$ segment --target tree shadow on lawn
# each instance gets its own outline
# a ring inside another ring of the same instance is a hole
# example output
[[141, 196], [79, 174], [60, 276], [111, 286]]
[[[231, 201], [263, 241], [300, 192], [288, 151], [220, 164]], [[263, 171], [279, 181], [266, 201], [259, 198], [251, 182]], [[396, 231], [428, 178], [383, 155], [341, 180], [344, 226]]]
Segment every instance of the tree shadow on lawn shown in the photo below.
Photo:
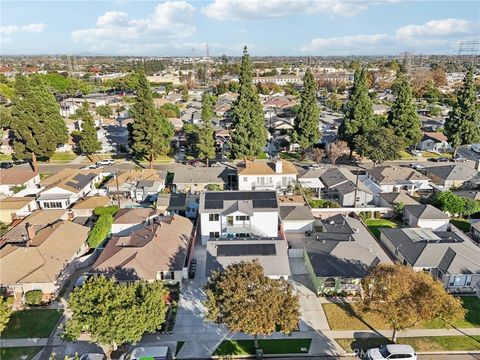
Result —
[[376, 336], [372, 337], [370, 333], [359, 332], [355, 332], [353, 341], [350, 345], [351, 348], [357, 356], [361, 359], [367, 359], [367, 350], [369, 349], [378, 347], [382, 345], [394, 343], [389, 339], [383, 336], [379, 337]]
[[375, 332], [377, 334], [383, 336], [376, 329], [361, 317], [361, 314], [359, 314], [360, 310], [354, 308], [351, 303], [342, 301], [342, 302], [335, 303], [344, 310], [348, 315], [357, 319], [371, 330]]

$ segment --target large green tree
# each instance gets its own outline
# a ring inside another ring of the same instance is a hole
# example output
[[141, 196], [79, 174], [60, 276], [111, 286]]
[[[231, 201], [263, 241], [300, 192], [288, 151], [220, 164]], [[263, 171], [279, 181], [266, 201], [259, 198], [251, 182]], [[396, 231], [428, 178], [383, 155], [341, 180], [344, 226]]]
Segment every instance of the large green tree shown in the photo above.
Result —
[[301, 94], [301, 98], [300, 107], [294, 123], [294, 129], [293, 140], [301, 146], [303, 152], [319, 141], [321, 134], [320, 135], [319, 124], [320, 110], [317, 101], [316, 95], [317, 89], [313, 75], [310, 69], [307, 69], [303, 79], [303, 90]]
[[364, 68], [355, 70], [354, 83], [346, 107], [345, 118], [339, 129], [339, 139], [347, 142], [350, 148], [350, 157], [355, 147], [355, 136], [362, 135], [376, 127], [376, 120], [373, 111], [373, 103], [369, 95], [369, 90], [367, 80], [367, 72]]
[[457, 91], [457, 100], [454, 104], [445, 123], [444, 133], [445, 133], [451, 146], [454, 148], [454, 154], [455, 156], [459, 146], [480, 142], [480, 113], [478, 104], [476, 104], [476, 88], [473, 76], [473, 70], [471, 67], [466, 74], [462, 88]]
[[202, 107], [201, 116], [202, 120], [207, 121], [211, 121], [214, 115], [213, 107], [215, 101], [214, 97], [205, 92], [202, 96]]
[[145, 332], [153, 332], [159, 329], [164, 322], [168, 307], [166, 303], [168, 292], [160, 282], [151, 282], [140, 281], [130, 284], [121, 284], [101, 276], [96, 279], [92, 278], [80, 287], [75, 289], [70, 295], [68, 301], [68, 307], [72, 314], [66, 325], [64, 335], [68, 340], [77, 340], [83, 330], [90, 333], [92, 341], [105, 347], [108, 353], [123, 344], [139, 341]]
[[413, 327], [419, 323], [434, 320], [438, 320], [448, 325], [457, 320], [464, 319], [465, 311], [459, 298], [447, 293], [442, 283], [436, 280], [429, 274], [422, 271], [416, 271], [412, 268], [398, 264], [394, 265], [380, 264], [374, 268], [362, 282], [363, 292], [363, 310], [376, 312], [389, 324], [393, 331], [392, 339], [395, 343], [397, 331]]
[[399, 153], [403, 146], [400, 138], [389, 128], [379, 128], [367, 131], [364, 135], [357, 135], [355, 138], [355, 147], [360, 156], [370, 159], [374, 164], [378, 164], [388, 160], [394, 160], [400, 157]]
[[135, 103], [132, 108], [132, 113], [134, 120], [132, 127], [132, 150], [140, 157], [148, 158], [150, 164], [150, 168], [153, 169], [153, 161], [157, 155], [166, 154], [169, 152], [171, 140], [174, 134], [173, 125], [155, 108], [151, 88], [144, 74], [139, 74], [138, 79], [137, 98]]
[[215, 133], [212, 124], [211, 120], [204, 120], [202, 125], [198, 127], [198, 141], [197, 145], [198, 153], [198, 157], [201, 159], [205, 159], [206, 164], [207, 168], [209, 159], [214, 158], [216, 154], [216, 150]]
[[11, 313], [12, 313], [12, 307], [3, 296], [0, 296], [0, 335], [6, 327], [9, 321]]
[[66, 125], [60, 113], [60, 108], [53, 96], [40, 78], [34, 78], [30, 79], [23, 77], [19, 77], [16, 81], [15, 90], [16, 94], [11, 109], [11, 116], [10, 127], [13, 133], [13, 142], [15, 157], [22, 159], [31, 159], [33, 165], [34, 171], [38, 171], [36, 157], [40, 156], [49, 158], [53, 155], [58, 145], [65, 144], [68, 138]]
[[207, 299], [205, 303], [207, 310], [207, 319], [220, 324], [225, 324], [230, 331], [237, 332], [243, 332], [253, 335], [255, 340], [255, 347], [258, 347], [257, 335], [269, 335], [277, 329], [287, 334], [297, 329], [300, 315], [298, 297], [294, 295], [292, 287], [285, 279], [272, 279], [264, 275], [262, 266], [257, 261], [249, 262], [243, 261], [228, 266], [221, 272], [214, 272], [210, 277], [206, 285]]
[[396, 136], [398, 136], [402, 141], [404, 147], [417, 144], [422, 139], [421, 122], [419, 116], [418, 116], [414, 98], [413, 99], [412, 90], [408, 78], [403, 74], [399, 74], [397, 80], [397, 84], [395, 87], [396, 100], [389, 112], [387, 120], [388, 124], [393, 130]]
[[80, 139], [78, 144], [80, 149], [82, 153], [86, 154], [87, 156], [95, 153], [101, 150], [102, 146], [101, 142], [98, 140], [96, 126], [92, 115], [89, 110], [88, 102], [84, 102], [81, 110], [79, 115], [82, 122], [82, 129], [80, 133]]
[[232, 142], [231, 146], [233, 154], [235, 158], [241, 158], [245, 156], [257, 156], [262, 152], [267, 140], [267, 130], [265, 126], [265, 122], [263, 110], [259, 97], [253, 85], [252, 80], [253, 73], [251, 61], [246, 46], [243, 52], [240, 73], [239, 95], [233, 104], [231, 111], [231, 116], [233, 121]]

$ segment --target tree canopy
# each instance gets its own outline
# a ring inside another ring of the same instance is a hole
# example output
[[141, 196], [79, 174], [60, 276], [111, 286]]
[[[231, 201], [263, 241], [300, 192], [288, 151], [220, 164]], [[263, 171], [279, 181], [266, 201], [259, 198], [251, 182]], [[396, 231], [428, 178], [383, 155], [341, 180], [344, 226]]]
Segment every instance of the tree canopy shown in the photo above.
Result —
[[79, 115], [82, 122], [82, 129], [80, 133], [80, 139], [78, 144], [81, 152], [88, 155], [96, 153], [102, 149], [102, 145], [97, 136], [97, 132], [94, 120], [92, 115], [89, 110], [88, 102], [84, 102], [81, 110]]
[[96, 107], [96, 113], [101, 116], [104, 117], [111, 117], [113, 113], [112, 108], [108, 105], [101, 105]]
[[357, 135], [355, 138], [355, 147], [359, 155], [372, 161], [376, 164], [381, 163], [385, 161], [398, 159], [401, 155], [399, 153], [403, 146], [402, 141], [390, 128], [378, 128], [368, 131], [362, 135]]
[[202, 106], [201, 117], [203, 121], [211, 121], [214, 116], [213, 105], [214, 107], [215, 101], [215, 97], [205, 92], [202, 96]]
[[389, 112], [387, 120], [388, 124], [393, 130], [396, 136], [401, 139], [404, 147], [417, 144], [422, 139], [421, 122], [419, 116], [418, 116], [414, 98], [413, 97], [411, 88], [408, 79], [405, 75], [400, 73], [397, 78], [397, 82], [395, 89], [396, 100]]
[[376, 266], [362, 282], [364, 297], [363, 303], [364, 309], [377, 313], [389, 324], [393, 331], [392, 341], [396, 340], [397, 331], [413, 327], [419, 323], [437, 319], [448, 325], [454, 321], [463, 319], [465, 315], [461, 300], [447, 293], [442, 283], [436, 280], [429, 274], [422, 271], [416, 271], [411, 267], [403, 266], [399, 264], [393, 265], [380, 264]]
[[265, 126], [265, 122], [263, 110], [259, 97], [253, 85], [252, 80], [253, 73], [251, 61], [248, 54], [247, 48], [245, 46], [243, 53], [240, 72], [239, 95], [233, 104], [231, 111], [231, 116], [233, 121], [232, 142], [231, 146], [233, 154], [235, 158], [241, 158], [245, 156], [257, 156], [262, 153], [267, 139], [267, 130]]
[[144, 74], [140, 74], [138, 79], [137, 98], [135, 103], [132, 108], [132, 113], [134, 120], [132, 127], [132, 149], [139, 157], [143, 157], [148, 159], [150, 163], [150, 168], [153, 168], [153, 162], [156, 156], [162, 154], [167, 154], [170, 148], [170, 143], [174, 133], [173, 127], [169, 121], [154, 106], [152, 94], [149, 84]]
[[6, 327], [9, 321], [11, 313], [12, 313], [12, 307], [9, 303], [8, 305], [7, 299], [2, 296], [0, 296], [0, 335]]
[[239, 332], [239, 331], [254, 335], [255, 341], [259, 334], [267, 335], [279, 329], [285, 333], [289, 333], [297, 329], [300, 315], [298, 297], [293, 294], [292, 286], [284, 279], [272, 279], [264, 275], [263, 268], [257, 261], [249, 262], [242, 261], [228, 266], [223, 272], [214, 272], [210, 277], [206, 285], [207, 299], [205, 303], [207, 310], [207, 319], [220, 324], [225, 324], [230, 331]]
[[36, 77], [31, 79], [23, 77], [19, 77], [16, 81], [15, 89], [16, 93], [11, 110], [11, 121], [9, 125], [13, 133], [13, 144], [15, 157], [22, 159], [32, 159], [36, 171], [36, 156], [51, 157], [56, 150], [57, 146], [67, 142], [67, 127], [60, 113], [60, 108], [52, 94], [48, 90], [43, 81]]
[[294, 131], [293, 138], [294, 142], [298, 143], [303, 150], [305, 150], [309, 148], [319, 141], [321, 135], [320, 133], [319, 126], [320, 110], [317, 101], [316, 93], [317, 91], [315, 81], [311, 71], [308, 67], [303, 80], [303, 90], [301, 94], [301, 98], [300, 107], [294, 122]]
[[454, 104], [446, 120], [444, 132], [447, 137], [449, 142], [456, 152], [459, 146], [480, 142], [480, 111], [478, 106], [476, 103], [476, 88], [473, 76], [473, 70], [471, 67], [466, 74], [462, 88], [458, 90], [457, 96], [457, 100]]
[[119, 345], [139, 341], [145, 332], [153, 332], [159, 329], [164, 322], [168, 307], [166, 303], [168, 292], [160, 282], [150, 282], [140, 281], [129, 284], [120, 284], [111, 279], [101, 276], [96, 279], [92, 278], [71, 293], [68, 302], [68, 307], [72, 314], [66, 325], [64, 336], [70, 340], [78, 339], [82, 331], [88, 331], [91, 335], [91, 340], [111, 350], [115, 350]]

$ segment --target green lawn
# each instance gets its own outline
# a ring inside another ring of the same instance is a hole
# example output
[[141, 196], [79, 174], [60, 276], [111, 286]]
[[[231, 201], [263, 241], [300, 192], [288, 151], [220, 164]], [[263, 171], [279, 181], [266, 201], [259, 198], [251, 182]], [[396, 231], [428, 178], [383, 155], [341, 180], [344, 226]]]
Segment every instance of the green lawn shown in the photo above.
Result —
[[62, 310], [42, 309], [36, 310], [27, 310], [17, 311], [12, 314], [6, 328], [2, 334], [2, 338], [8, 339], [21, 338], [44, 338], [48, 337], [61, 316], [63, 312]]
[[394, 228], [398, 227], [398, 224], [389, 220], [385, 219], [368, 219], [364, 221], [365, 223], [376, 238], [379, 239], [380, 235], [380, 228], [386, 227], [390, 228]]
[[61, 163], [65, 162], [69, 162], [73, 160], [77, 157], [77, 155], [73, 153], [54, 153], [49, 159], [45, 158], [39, 158], [37, 159], [41, 162], [57, 162]]
[[10, 155], [4, 154], [0, 154], [0, 161], [10, 161], [12, 160], [12, 156]]
[[[265, 340], [259, 340], [259, 348], [263, 349], [264, 354], [289, 354], [308, 353], [312, 339], [273, 339], [271, 340], [267, 339]], [[238, 355], [248, 355], [255, 354], [254, 341], [252, 340], [225, 340], [218, 347], [213, 354], [217, 356]]]
[[29, 360], [33, 358], [43, 347], [11, 347], [9, 348], [0, 348], [0, 360]]
[[402, 160], [413, 160], [417, 159], [417, 157], [411, 154], [404, 150], [401, 150], [399, 153], [401, 161]]
[[469, 222], [465, 219], [459, 218], [455, 218], [457, 219], [451, 219], [450, 222], [451, 223], [456, 227], [462, 231], [465, 232], [469, 232], [470, 230], [471, 223]]
[[[157, 155], [154, 161], [153, 162], [157, 164], [160, 163], [171, 163], [173, 160], [173, 158], [172, 158], [167, 155]], [[145, 159], [141, 159], [140, 162], [143, 163], [149, 163], [149, 161]]]
[[40, 172], [40, 180], [43, 180], [51, 176], [52, 175], [54, 174], [52, 173], [50, 173]]
[[287, 160], [290, 161], [300, 161], [302, 158], [302, 154], [299, 152], [288, 152], [290, 153], [284, 152], [280, 152], [279, 154], [281, 159]]
[[[332, 330], [366, 330], [372, 328], [378, 330], [389, 329], [389, 326], [378, 314], [369, 312], [361, 314], [357, 311], [349, 304], [322, 304], [329, 324]], [[467, 328], [480, 327], [480, 299], [473, 296], [463, 296], [462, 299], [467, 312], [465, 319], [454, 323], [453, 326], [460, 328]], [[418, 324], [415, 328], [434, 329], [438, 329], [446, 327], [438, 320]]]
[[[480, 350], [480, 336], [439, 336], [435, 337], [420, 337], [398, 338], [396, 343], [410, 345], [417, 351], [422, 351], [426, 352], [435, 351], [467, 351]], [[382, 338], [373, 338], [361, 339], [344, 338], [340, 339], [335, 339], [340, 346], [347, 351], [361, 350], [365, 350], [385, 344], [391, 343], [390, 339]]]

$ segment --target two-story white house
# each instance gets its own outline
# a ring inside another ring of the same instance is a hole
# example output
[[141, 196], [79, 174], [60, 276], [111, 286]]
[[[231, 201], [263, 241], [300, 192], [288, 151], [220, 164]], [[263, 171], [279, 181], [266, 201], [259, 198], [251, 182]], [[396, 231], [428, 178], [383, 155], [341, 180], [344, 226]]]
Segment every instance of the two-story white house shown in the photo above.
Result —
[[242, 191], [247, 190], [274, 190], [278, 192], [283, 192], [288, 190], [288, 188], [294, 185], [297, 179], [298, 172], [296, 168], [291, 162], [284, 160], [267, 161], [261, 160], [252, 161], [246, 160], [237, 164], [238, 189]]
[[40, 195], [37, 199], [40, 209], [65, 209], [95, 189], [95, 185], [101, 181], [102, 170], [81, 170], [69, 168], [67, 168], [41, 181], [41, 185], [45, 187], [40, 193]]
[[209, 239], [217, 239], [262, 238], [277, 238], [279, 231], [279, 207], [276, 191], [230, 191], [228, 192], [206, 192], [201, 194], [199, 206], [201, 236], [202, 240], [202, 244], [206, 244]]

